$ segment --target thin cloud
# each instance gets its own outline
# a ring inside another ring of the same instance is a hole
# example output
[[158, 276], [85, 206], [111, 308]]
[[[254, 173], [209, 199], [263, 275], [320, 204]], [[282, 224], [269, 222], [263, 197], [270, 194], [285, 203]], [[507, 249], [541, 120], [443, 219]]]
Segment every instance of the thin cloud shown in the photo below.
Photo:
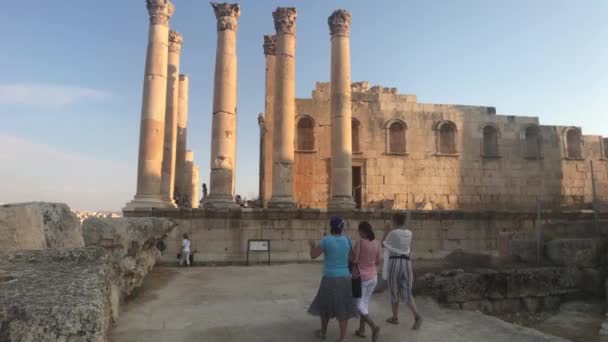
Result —
[[100, 210], [119, 211], [126, 202], [131, 199], [135, 191], [136, 162], [131, 164], [98, 159], [93, 156], [82, 155], [65, 151], [43, 144], [37, 143], [18, 137], [0, 133], [0, 203], [7, 203], [37, 201], [63, 202], [74, 208], [90, 210]]
[[85, 87], [80, 87], [44, 84], [0, 84], [0, 105], [15, 105], [38, 106], [62, 106], [84, 101], [101, 100], [109, 98], [110, 94], [104, 91], [94, 89]]

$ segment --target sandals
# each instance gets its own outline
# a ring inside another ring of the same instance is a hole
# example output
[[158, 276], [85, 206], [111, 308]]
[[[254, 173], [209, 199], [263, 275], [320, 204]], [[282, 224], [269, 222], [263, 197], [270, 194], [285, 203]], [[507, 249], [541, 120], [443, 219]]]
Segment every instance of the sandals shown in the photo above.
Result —
[[356, 330], [355, 331], [354, 335], [360, 338], [365, 338], [368, 336], [364, 333], [360, 332], [360, 330], [358, 329]]
[[399, 322], [398, 318], [392, 317], [386, 320], [387, 323], [396, 325], [400, 323]]
[[314, 332], [314, 336], [319, 339], [321, 340], [325, 340], [326, 338], [326, 334], [321, 331], [322, 330], [317, 330]]

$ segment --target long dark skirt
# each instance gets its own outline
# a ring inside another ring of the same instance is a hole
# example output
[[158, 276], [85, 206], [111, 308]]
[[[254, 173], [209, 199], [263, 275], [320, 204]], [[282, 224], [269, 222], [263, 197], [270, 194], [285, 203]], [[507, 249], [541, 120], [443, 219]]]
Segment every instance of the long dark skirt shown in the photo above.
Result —
[[330, 319], [335, 318], [339, 320], [346, 320], [352, 318], [358, 317], [358, 313], [356, 305], [356, 301], [352, 296], [351, 276], [346, 277], [323, 277], [317, 294], [310, 307], [308, 313], [316, 316], [325, 317]]

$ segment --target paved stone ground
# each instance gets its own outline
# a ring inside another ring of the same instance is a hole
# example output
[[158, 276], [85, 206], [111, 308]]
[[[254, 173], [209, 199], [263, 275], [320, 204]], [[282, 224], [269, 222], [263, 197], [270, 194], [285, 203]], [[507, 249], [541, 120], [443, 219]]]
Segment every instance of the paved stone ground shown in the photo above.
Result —
[[[279, 266], [229, 267], [204, 267], [182, 268], [160, 267], [151, 272], [138, 294], [126, 305], [111, 338], [113, 342], [194, 341], [218, 342], [243, 341], [251, 342], [294, 341], [315, 341], [311, 333], [318, 328], [318, 320], [305, 312], [315, 294], [320, 280], [321, 266], [317, 264], [292, 264]], [[383, 321], [389, 314], [387, 294], [376, 294], [372, 299], [370, 311], [381, 324], [382, 330], [380, 341], [434, 342], [439, 341], [461, 342], [492, 341], [503, 342], [552, 341], [561, 342], [566, 340], [507, 323], [496, 318], [473, 312], [457, 311], [440, 308], [429, 299], [418, 298], [418, 304], [425, 319], [422, 330], [414, 332], [409, 329], [412, 323], [412, 317], [403, 309], [401, 326], [388, 325]], [[337, 323], [331, 322], [327, 341], [335, 341], [337, 337]], [[349, 334], [355, 330], [355, 321], [350, 321]], [[348, 341], [361, 340], [353, 336]]]

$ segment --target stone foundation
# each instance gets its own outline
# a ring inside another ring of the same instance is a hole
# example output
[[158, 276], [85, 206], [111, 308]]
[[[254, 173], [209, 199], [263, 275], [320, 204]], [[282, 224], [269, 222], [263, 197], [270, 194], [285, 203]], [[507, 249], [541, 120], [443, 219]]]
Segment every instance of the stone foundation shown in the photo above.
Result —
[[[191, 239], [195, 262], [210, 263], [243, 263], [246, 259], [247, 243], [248, 239], [269, 239], [271, 248], [271, 261], [276, 262], [310, 261], [307, 240], [323, 238], [323, 234], [328, 234], [328, 223], [331, 216], [340, 215], [346, 219], [348, 227], [347, 231], [349, 235], [356, 233], [356, 228], [359, 222], [365, 220], [371, 223], [380, 239], [385, 222], [389, 222], [394, 211], [363, 210], [330, 211], [314, 209], [244, 209], [230, 210], [208, 209], [177, 209], [173, 210], [145, 210], [124, 212], [126, 216], [153, 216], [174, 218], [179, 224], [167, 238], [167, 251], [161, 259], [166, 262], [175, 262], [180, 246], [182, 233], [188, 233]], [[460, 250], [471, 253], [498, 256], [507, 256], [508, 250], [500, 252], [499, 246], [500, 240], [515, 233], [534, 232], [536, 228], [536, 214], [517, 212], [411, 211], [410, 216], [414, 238], [412, 247], [414, 259], [439, 259], [445, 257], [454, 251]], [[591, 213], [572, 212], [544, 215], [542, 223], [563, 220], [575, 222], [592, 220]], [[266, 254], [251, 254], [251, 259], [255, 261], [265, 260]]]
[[458, 309], [475, 310], [487, 313], [512, 313], [521, 311], [534, 312], [553, 310], [557, 309], [564, 298], [575, 298], [582, 295], [583, 275], [581, 270], [575, 267], [542, 267], [536, 268], [498, 270], [483, 269], [466, 272], [462, 270], [454, 270], [442, 272], [438, 274], [427, 274], [417, 281], [415, 287], [416, 293], [429, 295], [445, 306]]

